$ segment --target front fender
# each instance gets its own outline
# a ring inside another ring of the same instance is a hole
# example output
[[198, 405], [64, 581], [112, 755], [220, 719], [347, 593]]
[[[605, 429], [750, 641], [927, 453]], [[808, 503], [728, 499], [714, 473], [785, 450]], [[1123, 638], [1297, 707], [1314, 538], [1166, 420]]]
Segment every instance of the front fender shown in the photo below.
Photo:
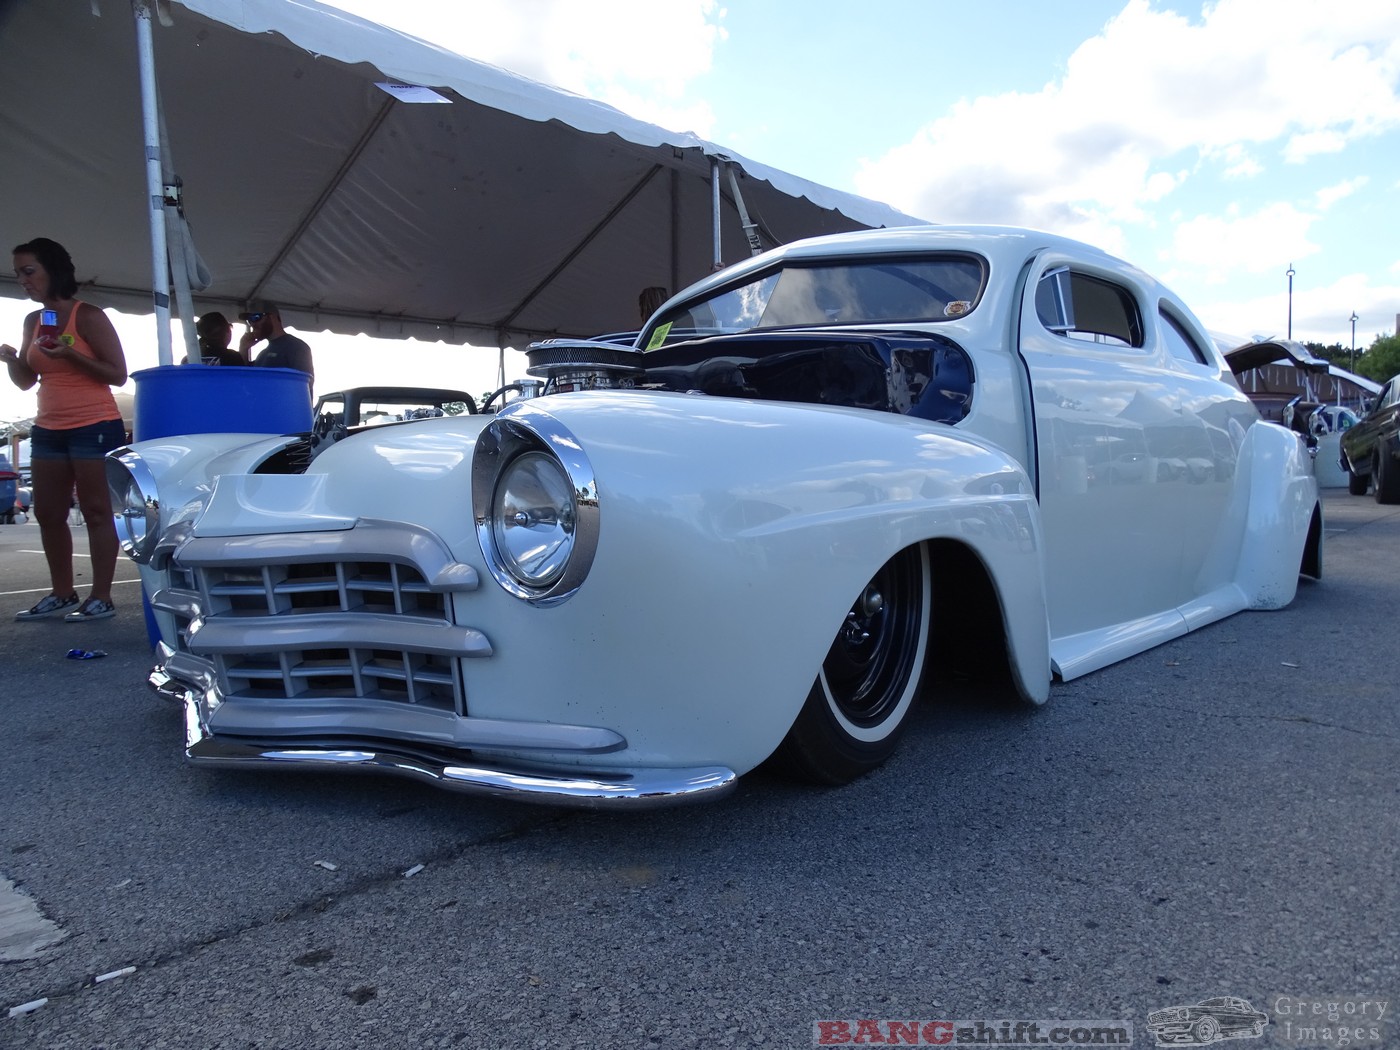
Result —
[[276, 452], [302, 439], [301, 435], [268, 436], [263, 434], [213, 433], [171, 436], [134, 443], [126, 447], [139, 455], [155, 482], [162, 510], [162, 524], [164, 528], [175, 521], [194, 516], [202, 503], [207, 500], [217, 478], [223, 474], [236, 475], [247, 474]]
[[954, 540], [972, 550], [987, 569], [1003, 612], [1014, 675], [1027, 697], [1043, 700], [1050, 679], [1040, 520], [1029, 482], [1019, 465], [1002, 450], [950, 428], [891, 414], [688, 395], [595, 392], [540, 398], [510, 418], [545, 412], [586, 451], [597, 480], [601, 529], [592, 571], [574, 595], [554, 608], [537, 608], [485, 585], [500, 649], [528, 642], [550, 657], [536, 663], [529, 682], [512, 681], [504, 660], [473, 666], [473, 711], [488, 717], [554, 718], [562, 696], [571, 722], [626, 727], [629, 749], [615, 757], [619, 763], [690, 763], [702, 754], [742, 772], [766, 758], [786, 734], [851, 603], [884, 562], [900, 549], [932, 539]]

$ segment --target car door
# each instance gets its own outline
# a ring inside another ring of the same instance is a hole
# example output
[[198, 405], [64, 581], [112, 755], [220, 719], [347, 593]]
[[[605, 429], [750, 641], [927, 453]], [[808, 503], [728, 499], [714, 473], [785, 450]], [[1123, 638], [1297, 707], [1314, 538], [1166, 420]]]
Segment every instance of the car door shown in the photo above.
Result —
[[1400, 377], [1395, 377], [1388, 381], [1376, 398], [1375, 408], [1348, 432], [1344, 444], [1349, 459], [1362, 473], [1368, 473], [1373, 469], [1371, 461], [1382, 435], [1394, 433], [1397, 427], [1397, 415], [1400, 411]]
[[1246, 403], [1234, 406], [1242, 416], [1230, 425], [1231, 405], [1220, 375], [1223, 366], [1190, 335], [1192, 327], [1173, 314], [1132, 268], [1112, 260], [1046, 252], [1035, 261], [1023, 293], [1018, 345], [1030, 388], [1036, 450], [1037, 484], [1047, 547], [1047, 593], [1054, 664], [1062, 677], [1072, 677], [1184, 632], [1190, 623], [1182, 608], [1219, 583], [1204, 576], [1223, 519], [1244, 426], [1253, 418]]

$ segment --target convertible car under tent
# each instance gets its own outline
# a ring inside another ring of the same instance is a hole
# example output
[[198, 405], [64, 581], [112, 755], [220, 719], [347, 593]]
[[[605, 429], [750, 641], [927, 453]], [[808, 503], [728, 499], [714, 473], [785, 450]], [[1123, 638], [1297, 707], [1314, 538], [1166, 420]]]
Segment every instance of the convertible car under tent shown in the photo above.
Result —
[[[580, 336], [638, 327], [640, 291], [657, 286], [671, 292], [750, 252], [805, 236], [922, 222], [878, 203], [808, 182], [697, 138], [636, 120], [604, 104], [535, 82], [309, 0], [3, 0], [0, 4], [0, 137], [1, 226], [13, 242], [49, 235], [71, 248], [87, 299], [140, 313], [153, 310], [152, 233], [167, 226], [175, 259], [188, 247], [181, 222], [161, 220], [182, 210], [209, 283], [203, 288], [193, 254], [178, 271], [195, 273], [193, 310], [235, 310], [250, 298], [271, 297], [298, 328], [506, 347], [556, 335]], [[164, 164], [160, 204], [153, 207], [146, 158], [153, 151]], [[163, 134], [152, 139], [152, 107], [157, 95]], [[13, 278], [5, 278], [0, 294], [19, 297]]]

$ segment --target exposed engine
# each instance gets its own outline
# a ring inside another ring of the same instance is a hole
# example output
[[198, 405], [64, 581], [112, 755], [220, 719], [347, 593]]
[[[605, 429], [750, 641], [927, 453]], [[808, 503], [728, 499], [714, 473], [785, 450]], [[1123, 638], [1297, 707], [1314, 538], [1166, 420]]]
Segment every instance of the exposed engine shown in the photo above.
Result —
[[603, 389], [630, 389], [636, 387], [646, 372], [642, 364], [643, 353], [633, 348], [596, 340], [553, 339], [530, 344], [527, 353], [527, 374], [545, 380], [544, 394]]

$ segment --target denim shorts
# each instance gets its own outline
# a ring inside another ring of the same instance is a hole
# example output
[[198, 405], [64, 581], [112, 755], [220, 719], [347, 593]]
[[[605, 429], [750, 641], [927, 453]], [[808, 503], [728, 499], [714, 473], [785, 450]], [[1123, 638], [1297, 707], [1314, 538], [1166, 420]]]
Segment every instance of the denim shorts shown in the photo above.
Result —
[[30, 455], [32, 460], [100, 460], [109, 452], [126, 443], [126, 432], [122, 420], [116, 419], [70, 429], [50, 429], [35, 425], [30, 431]]

